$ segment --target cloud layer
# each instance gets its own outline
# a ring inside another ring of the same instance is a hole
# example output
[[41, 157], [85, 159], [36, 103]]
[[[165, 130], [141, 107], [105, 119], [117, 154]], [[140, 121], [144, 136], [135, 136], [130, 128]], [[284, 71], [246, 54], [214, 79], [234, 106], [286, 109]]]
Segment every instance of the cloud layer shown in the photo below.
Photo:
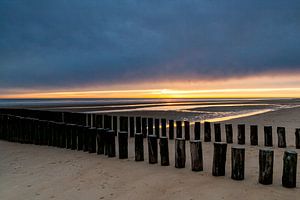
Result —
[[180, 79], [184, 80], [222, 78], [285, 70], [291, 71], [300, 69], [300, 4], [298, 0], [283, 1], [279, 0], [223, 1], [219, 0], [185, 1], [141, 1], [137, 0], [119, 1], [104, 0], [100, 1], [63, 0], [35, 1], [1, 0], [0, 5], [0, 88], [71, 87], [93, 84], [109, 84], [134, 82], [165, 79], [169, 81]]

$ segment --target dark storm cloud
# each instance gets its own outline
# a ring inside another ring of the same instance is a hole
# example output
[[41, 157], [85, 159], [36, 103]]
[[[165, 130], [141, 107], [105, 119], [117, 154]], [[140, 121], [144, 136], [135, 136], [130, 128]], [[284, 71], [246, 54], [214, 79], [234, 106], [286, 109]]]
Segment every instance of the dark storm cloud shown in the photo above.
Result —
[[296, 0], [285, 1], [279, 0], [220, 1], [216, 0], [198, 1], [133, 1], [114, 0], [88, 1], [66, 0], [32, 1], [0, 0], [0, 88], [27, 87], [41, 87], [78, 86], [94, 83], [105, 84], [157, 79], [208, 79], [213, 77], [220, 78], [244, 75], [251, 75], [263, 72], [282, 70], [300, 70], [300, 3]]

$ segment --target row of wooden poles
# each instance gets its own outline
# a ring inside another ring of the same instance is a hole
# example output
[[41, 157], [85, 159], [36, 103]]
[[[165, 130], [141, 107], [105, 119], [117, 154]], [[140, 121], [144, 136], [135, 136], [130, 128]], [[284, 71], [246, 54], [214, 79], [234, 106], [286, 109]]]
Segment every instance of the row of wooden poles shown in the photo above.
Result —
[[[88, 151], [90, 153], [104, 154], [110, 157], [116, 157], [116, 145], [115, 136], [118, 138], [119, 159], [128, 159], [128, 131], [121, 130], [118, 132], [109, 128], [101, 128], [43, 120], [10, 115], [0, 115], [0, 139], [15, 142], [26, 143], [40, 145], [46, 145], [76, 150]], [[148, 135], [146, 135], [148, 142], [148, 158], [150, 164], [158, 163], [158, 145], [160, 148], [160, 158], [162, 167], [170, 165], [169, 158], [169, 139], [166, 135], [166, 126], [162, 125], [162, 132], [161, 136], [154, 134], [151, 130], [151, 119], [150, 126], [148, 120]], [[274, 151], [270, 148], [263, 148], [259, 150], [259, 183], [268, 185], [273, 183], [273, 173]], [[289, 188], [296, 187], [297, 167], [297, 153], [294, 151], [284, 151], [283, 161], [282, 185]], [[225, 169], [227, 149], [227, 143], [218, 141], [221, 138], [215, 137], [212, 172], [213, 176], [225, 176]], [[240, 145], [231, 147], [231, 159], [232, 165], [231, 174], [231, 178], [235, 180], [243, 180], [245, 168], [245, 148]], [[203, 166], [202, 143], [200, 139], [200, 123], [195, 126], [195, 136], [194, 140], [190, 140], [191, 165], [192, 171], [203, 171]], [[186, 140], [191, 139], [183, 136], [179, 128], [180, 124], [176, 122], [178, 131], [175, 140], [175, 168], [185, 168], [186, 160]], [[135, 142], [135, 161], [144, 161], [144, 141], [145, 135], [137, 130], [134, 134]], [[127, 117], [120, 117], [120, 125], [125, 124], [125, 126], [120, 126], [120, 129], [126, 128]], [[239, 144], [243, 144], [244, 131], [238, 131], [243, 133], [243, 137], [238, 136]], [[215, 124], [216, 129], [215, 134], [219, 134], [219, 125]], [[209, 141], [207, 132], [206, 128], [204, 141]], [[244, 125], [240, 125], [238, 130], [244, 130]], [[300, 129], [297, 129], [296, 134], [300, 135]], [[206, 122], [204, 126], [209, 126]], [[266, 146], [271, 146], [269, 142]]]

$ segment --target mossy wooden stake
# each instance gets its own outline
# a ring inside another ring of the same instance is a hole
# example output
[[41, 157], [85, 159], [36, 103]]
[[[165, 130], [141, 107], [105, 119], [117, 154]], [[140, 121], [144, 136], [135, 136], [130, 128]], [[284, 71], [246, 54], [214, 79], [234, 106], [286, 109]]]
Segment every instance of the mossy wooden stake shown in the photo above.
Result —
[[225, 171], [226, 159], [227, 147], [227, 143], [223, 142], [215, 142], [214, 145], [213, 163], [212, 171], [212, 175], [215, 176], [225, 176]]
[[264, 142], [266, 147], [270, 147], [273, 146], [272, 131], [272, 126], [265, 126], [264, 129]]
[[175, 167], [178, 168], [185, 168], [186, 159], [186, 155], [185, 144], [186, 143], [185, 139], [181, 138], [176, 138], [175, 141]]
[[120, 131], [118, 135], [119, 149], [119, 159], [127, 159], [128, 157], [128, 132], [124, 131]]
[[154, 164], [158, 163], [158, 144], [156, 135], [148, 135], [148, 150], [149, 164]]
[[268, 148], [264, 148], [259, 150], [259, 183], [266, 185], [269, 185], [273, 183], [273, 167], [274, 153], [272, 149]]
[[211, 140], [211, 126], [210, 122], [204, 122], [204, 142], [210, 142]]
[[215, 142], [221, 142], [221, 127], [220, 123], [215, 123], [214, 126], [215, 138]]
[[144, 141], [143, 134], [141, 133], [136, 133], [135, 136], [135, 161], [144, 161], [144, 144], [143, 139]]
[[238, 144], [242, 145], [245, 144], [245, 124], [238, 124]]
[[160, 137], [159, 143], [160, 147], [161, 164], [161, 166], [168, 166], [170, 165], [169, 160], [169, 151], [168, 142], [168, 138], [164, 136], [165, 137]]
[[232, 150], [231, 161], [232, 170], [231, 173], [231, 178], [234, 180], [244, 180], [245, 166], [245, 148], [240, 146], [233, 146], [231, 150]]
[[294, 151], [285, 151], [284, 153], [283, 162], [283, 166], [282, 183], [283, 187], [291, 188], [295, 188], [296, 187], [297, 167], [297, 153]]
[[277, 127], [278, 143], [278, 147], [281, 148], [286, 148], [286, 139], [285, 128], [283, 127]]
[[192, 171], [203, 171], [203, 157], [202, 148], [202, 144], [200, 140], [191, 140], [190, 143], [191, 161], [191, 165]]
[[251, 125], [250, 128], [250, 143], [253, 147], [254, 146], [258, 145], [258, 126], [256, 125]]

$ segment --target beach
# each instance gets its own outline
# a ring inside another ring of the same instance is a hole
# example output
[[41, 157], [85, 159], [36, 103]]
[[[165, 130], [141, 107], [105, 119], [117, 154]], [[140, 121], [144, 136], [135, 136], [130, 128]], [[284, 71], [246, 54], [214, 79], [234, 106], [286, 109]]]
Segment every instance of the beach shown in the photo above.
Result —
[[[129, 158], [124, 160], [116, 158], [108, 158], [102, 155], [91, 154], [52, 147], [13, 143], [0, 140], [0, 189], [1, 199], [13, 200], [24, 199], [141, 199], [229, 199], [261, 199], [268, 200], [275, 199], [286, 200], [297, 199], [300, 194], [300, 168], [298, 155], [297, 182], [297, 188], [288, 189], [281, 186], [281, 181], [284, 149], [277, 148], [276, 129], [279, 125], [286, 127], [287, 149], [294, 149], [299, 155], [300, 149], [295, 150], [294, 137], [295, 128], [300, 128], [300, 107], [293, 107], [259, 114], [220, 122], [222, 129], [222, 140], [225, 141], [224, 123], [233, 123], [233, 134], [234, 144], [228, 144], [227, 151], [226, 173], [224, 177], [212, 177], [213, 142], [202, 142], [204, 166], [203, 172], [191, 172], [190, 151], [188, 143], [186, 151], [187, 160], [185, 169], [175, 169], [174, 164], [174, 140], [169, 140], [170, 166], [164, 167], [159, 164], [148, 164], [148, 154], [146, 141], [144, 141], [145, 151], [145, 162], [134, 162], [134, 139], [129, 139]], [[274, 164], [273, 184], [266, 186], [258, 183], [258, 149], [263, 146], [263, 134], [262, 129], [264, 125], [273, 125]], [[246, 134], [245, 181], [236, 181], [231, 179], [231, 146], [236, 145], [236, 124], [246, 124]], [[249, 127], [252, 123], [259, 126], [259, 146], [250, 146], [249, 137]], [[203, 136], [203, 130], [201, 130], [201, 139]]]

